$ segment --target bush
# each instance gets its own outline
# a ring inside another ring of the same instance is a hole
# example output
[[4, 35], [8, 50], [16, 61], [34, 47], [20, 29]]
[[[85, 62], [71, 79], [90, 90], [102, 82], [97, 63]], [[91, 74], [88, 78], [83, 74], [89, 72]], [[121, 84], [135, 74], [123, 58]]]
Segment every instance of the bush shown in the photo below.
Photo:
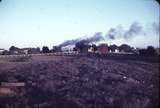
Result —
[[42, 51], [44, 53], [49, 53], [49, 48], [47, 46], [43, 46]]
[[153, 46], [148, 46], [147, 49], [143, 49], [139, 50], [139, 54], [142, 55], [150, 56], [151, 55], [156, 55], [156, 51]]

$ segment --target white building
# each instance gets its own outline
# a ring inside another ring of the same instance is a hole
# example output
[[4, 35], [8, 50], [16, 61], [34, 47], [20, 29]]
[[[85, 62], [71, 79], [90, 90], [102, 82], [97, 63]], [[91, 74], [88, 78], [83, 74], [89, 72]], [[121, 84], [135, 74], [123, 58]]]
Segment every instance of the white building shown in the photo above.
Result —
[[69, 46], [65, 46], [61, 48], [62, 52], [72, 53], [75, 46], [76, 45], [67, 45]]
[[119, 50], [117, 49], [115, 49], [115, 53], [119, 53]]
[[88, 49], [88, 53], [89, 52], [93, 53], [94, 51], [93, 47], [91, 47]]

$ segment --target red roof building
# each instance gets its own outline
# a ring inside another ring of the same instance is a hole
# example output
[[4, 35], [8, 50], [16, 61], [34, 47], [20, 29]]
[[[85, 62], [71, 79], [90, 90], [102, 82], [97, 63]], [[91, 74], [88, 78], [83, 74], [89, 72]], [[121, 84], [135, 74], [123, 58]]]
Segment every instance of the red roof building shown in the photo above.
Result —
[[109, 50], [108, 49], [108, 45], [106, 44], [100, 44], [98, 47], [98, 53], [101, 54], [107, 54]]

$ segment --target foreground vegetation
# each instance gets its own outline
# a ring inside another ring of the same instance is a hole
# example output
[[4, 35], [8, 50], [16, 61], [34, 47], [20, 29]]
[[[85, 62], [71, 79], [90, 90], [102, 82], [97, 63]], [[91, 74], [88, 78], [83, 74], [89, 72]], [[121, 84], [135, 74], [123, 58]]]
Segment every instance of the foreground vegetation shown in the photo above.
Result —
[[15, 93], [13, 96], [0, 97], [0, 106], [3, 108], [154, 108], [158, 107], [159, 97], [158, 98], [159, 84], [158, 63], [154, 62], [139, 61], [138, 59], [130, 60], [129, 58], [123, 60], [123, 56], [118, 59], [113, 57], [83, 56], [33, 56], [32, 58], [28, 58], [27, 61], [19, 62], [21, 61], [16, 62], [14, 61], [0, 62], [0, 82], [24, 82], [26, 86], [22, 87], [13, 88]]

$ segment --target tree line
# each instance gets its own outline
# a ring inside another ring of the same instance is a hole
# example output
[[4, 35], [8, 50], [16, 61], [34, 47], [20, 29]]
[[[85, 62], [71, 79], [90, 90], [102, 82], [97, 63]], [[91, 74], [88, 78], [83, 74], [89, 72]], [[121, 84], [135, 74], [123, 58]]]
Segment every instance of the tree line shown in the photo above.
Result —
[[[28, 53], [30, 54], [35, 53], [47, 53], [62, 52], [62, 46], [53, 46], [52, 49], [48, 49], [50, 48], [47, 46], [43, 46], [41, 50], [39, 47], [35, 48], [32, 48], [28, 49]], [[91, 46], [94, 53], [95, 52], [98, 50], [98, 46], [94, 44], [91, 45], [84, 41], [80, 41], [76, 43], [74, 49], [73, 47], [73, 51], [79, 51], [80, 53], [84, 50], [82, 49], [89, 49]], [[109, 44], [108, 49], [110, 52], [115, 52], [115, 50], [119, 50], [121, 53], [121, 51], [126, 52], [133, 52], [135, 49], [129, 45], [125, 44], [123, 44], [119, 46], [118, 46], [115, 44], [111, 45], [110, 46]], [[152, 46], [148, 46], [147, 48], [139, 49], [137, 49], [140, 56], [141, 55], [157, 55], [157, 53], [156, 49]], [[12, 54], [12, 52], [21, 50], [23, 50], [19, 48], [14, 46], [12, 46], [8, 49], [10, 50], [7, 50], [3, 51], [2, 55], [8, 55]]]

